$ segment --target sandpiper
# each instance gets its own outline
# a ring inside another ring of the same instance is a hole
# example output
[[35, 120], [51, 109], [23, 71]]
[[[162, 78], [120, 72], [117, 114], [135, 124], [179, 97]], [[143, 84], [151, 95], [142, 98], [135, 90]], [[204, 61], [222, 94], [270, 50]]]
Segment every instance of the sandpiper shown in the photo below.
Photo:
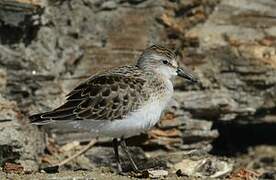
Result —
[[124, 139], [136, 135], [148, 130], [156, 124], [159, 120], [162, 112], [173, 95], [173, 85], [172, 81], [174, 76], [180, 76], [192, 82], [197, 82], [196, 78], [178, 65], [175, 53], [167, 48], [157, 45], [153, 45], [143, 51], [136, 64], [132, 65], [128, 65], [117, 68], [92, 76], [74, 89], [67, 95], [67, 101], [59, 107], [49, 112], [34, 115], [30, 117], [32, 124], [41, 125], [51, 123], [70, 123], [76, 128], [89, 130], [95, 137], [102, 136], [108, 136], [113, 138], [113, 145], [118, 169], [121, 173], [122, 170], [119, 157], [118, 146], [120, 145], [130, 161], [133, 169], [139, 171], [129, 152]]

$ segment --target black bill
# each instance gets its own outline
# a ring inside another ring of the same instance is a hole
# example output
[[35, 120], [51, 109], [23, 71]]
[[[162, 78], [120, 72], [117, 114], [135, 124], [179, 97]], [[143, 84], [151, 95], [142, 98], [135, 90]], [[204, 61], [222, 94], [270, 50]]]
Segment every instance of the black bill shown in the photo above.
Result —
[[177, 71], [177, 75], [190, 81], [194, 83], [197, 83], [198, 81], [199, 80], [195, 77], [193, 75], [182, 68], [178, 67], [176, 73]]

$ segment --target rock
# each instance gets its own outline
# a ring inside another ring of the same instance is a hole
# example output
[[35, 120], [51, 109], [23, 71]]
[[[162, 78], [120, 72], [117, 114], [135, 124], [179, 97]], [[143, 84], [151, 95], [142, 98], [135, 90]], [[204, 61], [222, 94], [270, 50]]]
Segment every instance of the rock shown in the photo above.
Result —
[[4, 172], [11, 173], [23, 173], [24, 169], [23, 166], [22, 166], [19, 164], [9, 163], [5, 163], [3, 170]]
[[43, 136], [41, 132], [39, 132], [37, 128], [31, 126], [20, 112], [15, 102], [9, 101], [0, 96], [0, 115], [1, 113], [0, 120], [0, 162], [2, 166], [6, 162], [12, 161], [17, 163], [24, 168], [24, 171], [32, 171], [38, 169], [38, 154], [42, 152], [44, 147], [43, 144]]
[[[247, 0], [243, 0], [238, 3], [235, 1], [222, 1], [214, 10], [205, 23], [196, 26], [184, 32], [186, 38], [198, 39], [198, 44], [182, 51], [194, 60], [194, 68], [203, 84], [199, 87], [177, 83], [178, 89], [184, 89], [189, 91], [176, 93], [175, 97], [180, 103], [180, 108], [190, 113], [193, 118], [219, 122], [232, 121], [237, 123], [241, 122], [249, 124], [253, 122], [266, 123], [274, 122], [275, 115], [270, 111], [276, 107], [275, 101], [276, 95], [275, 87], [276, 77], [274, 45], [273, 25], [274, 20], [264, 16], [260, 12], [274, 16], [273, 8], [276, 2], [268, 1], [266, 5], [261, 4], [257, 1], [253, 1], [253, 6], [247, 7]], [[200, 64], [197, 64], [197, 57], [201, 58]], [[263, 31], [256, 27], [263, 27]], [[264, 32], [269, 31], [269, 36]], [[263, 112], [261, 116], [259, 116], [259, 112]]]
[[5, 90], [7, 82], [7, 75], [5, 70], [4, 69], [0, 69], [0, 92], [3, 92]]
[[[44, 5], [44, 0], [38, 1], [31, 1], [25, 0], [27, 1], [8, 0], [4, 0], [0, 2], [0, 16], [1, 22], [0, 26], [1, 30], [1, 36], [0, 40], [1, 44], [14, 44], [22, 42], [26, 44], [30, 44], [32, 39], [34, 38], [33, 34], [36, 34], [38, 27], [37, 27], [39, 19], [32, 18], [32, 16], [40, 14], [42, 10], [42, 6]], [[11, 33], [15, 34], [12, 36], [8, 35]]]
[[101, 9], [104, 10], [111, 10], [117, 8], [117, 3], [113, 1], [107, 1], [103, 3], [102, 2]]
[[150, 178], [154, 179], [163, 178], [167, 176], [168, 176], [168, 171], [164, 170], [148, 170], [144, 173], [143, 171], [143, 176], [147, 176], [144, 178]]
[[173, 166], [177, 170], [176, 173], [179, 176], [184, 176], [202, 178], [209, 178], [207, 177], [213, 178], [217, 178], [225, 176], [231, 172], [233, 168], [233, 164], [225, 161], [213, 158], [208, 158], [204, 159], [196, 160], [189, 159], [185, 159], [178, 163]]

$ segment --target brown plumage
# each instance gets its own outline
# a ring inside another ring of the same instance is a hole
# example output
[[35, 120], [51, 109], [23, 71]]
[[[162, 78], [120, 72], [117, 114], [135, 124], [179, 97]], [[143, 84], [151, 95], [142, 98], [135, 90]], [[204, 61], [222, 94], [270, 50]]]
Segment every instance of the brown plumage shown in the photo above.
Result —
[[149, 96], [149, 92], [145, 91], [145, 87], [148, 86], [144, 76], [141, 76], [139, 67], [134, 66], [124, 66], [92, 77], [78, 86], [67, 95], [65, 104], [49, 112], [38, 114], [30, 117], [32, 123], [45, 123], [50, 121], [71, 120], [84, 120], [88, 119], [99, 120], [110, 120], [121, 119], [130, 112], [137, 110], [142, 104], [148, 100]]

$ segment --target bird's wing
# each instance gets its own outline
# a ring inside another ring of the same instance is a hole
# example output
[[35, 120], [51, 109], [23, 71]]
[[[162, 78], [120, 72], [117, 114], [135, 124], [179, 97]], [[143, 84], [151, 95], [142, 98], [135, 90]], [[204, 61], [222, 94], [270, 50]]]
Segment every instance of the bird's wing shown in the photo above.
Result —
[[136, 110], [149, 98], [149, 96], [144, 87], [146, 83], [145, 79], [135, 76], [133, 77], [122, 74], [118, 74], [114, 73], [109, 75], [106, 74], [94, 76], [78, 86], [72, 91], [67, 95], [67, 101], [63, 105], [52, 111], [40, 114], [34, 115], [30, 117], [32, 123], [37, 124], [42, 124], [55, 121], [68, 120], [110, 120], [121, 119], [127, 115], [127, 114]]

